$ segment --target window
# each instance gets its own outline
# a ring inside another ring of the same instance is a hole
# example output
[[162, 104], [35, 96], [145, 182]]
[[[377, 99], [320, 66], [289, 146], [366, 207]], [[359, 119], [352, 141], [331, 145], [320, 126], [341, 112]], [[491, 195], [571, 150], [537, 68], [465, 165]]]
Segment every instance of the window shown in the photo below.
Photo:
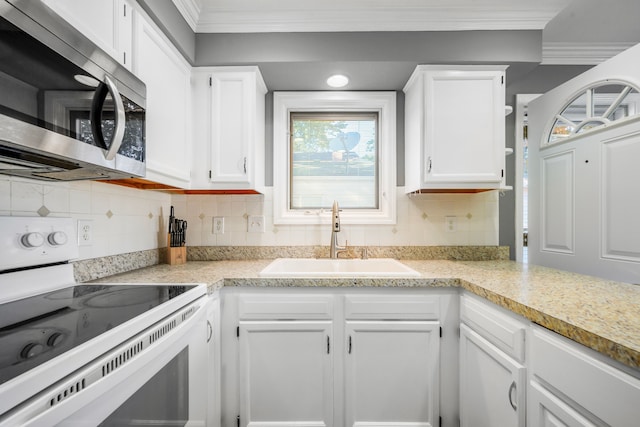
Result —
[[322, 112], [320, 113], [290, 113], [290, 145], [289, 149], [292, 154], [290, 176], [290, 209], [330, 209], [335, 199], [343, 209], [377, 209], [379, 205], [377, 189], [377, 133], [378, 113]]
[[559, 142], [593, 129], [602, 127], [616, 121], [640, 114], [640, 95], [638, 89], [624, 82], [607, 81], [595, 84], [580, 92], [556, 115], [546, 143], [551, 144]]
[[395, 224], [395, 181], [396, 177], [395, 134], [395, 92], [335, 92], [275, 92], [274, 97], [274, 224], [314, 224], [329, 223], [332, 204], [335, 199], [342, 209], [341, 218], [344, 223], [375, 224]]

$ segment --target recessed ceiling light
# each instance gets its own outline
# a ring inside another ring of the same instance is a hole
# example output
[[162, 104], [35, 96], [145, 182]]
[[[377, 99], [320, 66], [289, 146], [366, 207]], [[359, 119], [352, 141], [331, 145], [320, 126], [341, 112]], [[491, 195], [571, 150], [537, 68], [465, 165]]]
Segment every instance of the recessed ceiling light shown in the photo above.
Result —
[[339, 88], [346, 86], [349, 82], [349, 78], [343, 75], [336, 74], [331, 76], [327, 79], [327, 83], [330, 87]]

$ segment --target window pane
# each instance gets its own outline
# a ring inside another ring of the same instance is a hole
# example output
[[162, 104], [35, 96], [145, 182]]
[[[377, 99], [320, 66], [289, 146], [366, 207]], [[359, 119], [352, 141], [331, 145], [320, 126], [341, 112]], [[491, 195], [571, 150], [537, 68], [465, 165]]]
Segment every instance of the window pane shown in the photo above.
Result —
[[587, 116], [587, 94], [583, 93], [582, 95], [574, 99], [571, 104], [566, 107], [562, 112], [561, 115], [567, 119], [575, 123], [579, 123], [584, 120]]
[[548, 143], [553, 143], [568, 139], [576, 135], [596, 129], [613, 122], [640, 114], [640, 94], [638, 89], [627, 83], [621, 82], [608, 82], [595, 85], [581, 92], [558, 114], [548, 138]]
[[378, 113], [291, 113], [291, 130], [290, 209], [312, 209], [331, 208], [333, 201], [337, 200], [341, 208], [354, 209], [378, 209], [377, 159], [378, 145]]
[[575, 128], [573, 125], [570, 125], [565, 121], [557, 119], [552, 127], [551, 132], [549, 138], [549, 142], [555, 142], [566, 139], [568, 137], [574, 132]]

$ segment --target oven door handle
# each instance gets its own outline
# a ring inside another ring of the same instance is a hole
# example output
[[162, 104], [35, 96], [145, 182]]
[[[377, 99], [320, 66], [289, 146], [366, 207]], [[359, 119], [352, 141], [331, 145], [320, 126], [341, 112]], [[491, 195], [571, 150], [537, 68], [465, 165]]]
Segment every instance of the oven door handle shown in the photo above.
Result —
[[[110, 161], [114, 159], [124, 139], [125, 123], [125, 111], [121, 96], [114, 82], [109, 76], [105, 76], [104, 81], [96, 89], [91, 108], [91, 122], [92, 130], [96, 143], [105, 150], [105, 159]], [[114, 131], [111, 140], [111, 144], [108, 146], [103, 134], [101, 125], [102, 119], [101, 117], [103, 108], [106, 101], [106, 97], [109, 92], [113, 98], [115, 114], [114, 122]]]

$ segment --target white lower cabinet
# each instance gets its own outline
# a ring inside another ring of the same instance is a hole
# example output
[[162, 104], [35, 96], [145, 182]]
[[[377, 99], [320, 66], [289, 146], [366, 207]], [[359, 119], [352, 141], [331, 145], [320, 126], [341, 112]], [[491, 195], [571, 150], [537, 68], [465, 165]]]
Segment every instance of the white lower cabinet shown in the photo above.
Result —
[[207, 306], [207, 349], [208, 353], [207, 376], [208, 390], [207, 405], [207, 427], [220, 427], [221, 410], [220, 405], [221, 388], [220, 367], [221, 360], [220, 353], [220, 304], [219, 293], [217, 291], [208, 297], [209, 299]]
[[241, 321], [239, 325], [240, 421], [241, 426], [319, 426], [333, 426], [333, 355], [331, 351], [332, 321]]
[[481, 299], [464, 293], [460, 298], [460, 360], [459, 367], [460, 389], [460, 425], [464, 427], [525, 426], [526, 418], [526, 397], [525, 338], [527, 325], [515, 316], [502, 310], [490, 303]]
[[539, 383], [532, 381], [528, 391], [529, 399], [528, 408], [529, 426], [534, 427], [595, 427], [603, 424], [594, 424], [558, 397], [546, 389]]
[[463, 427], [525, 426], [525, 407], [526, 371], [524, 366], [517, 362], [463, 323], [460, 332], [460, 420]]
[[[234, 335], [227, 333], [225, 355], [229, 358], [224, 364], [226, 391], [223, 404], [223, 426], [274, 427], [346, 427], [435, 427], [439, 425], [440, 411], [440, 346], [439, 296], [410, 291], [399, 295], [384, 291], [377, 295], [353, 294], [328, 289], [315, 293], [303, 289], [298, 292], [276, 290], [264, 292], [232, 290], [223, 297], [224, 314], [223, 328], [235, 327]], [[453, 425], [453, 418], [445, 425]]]
[[599, 426], [630, 427], [639, 425], [640, 415], [640, 372], [620, 365], [600, 354], [577, 343], [538, 326], [534, 326], [531, 331], [530, 350], [530, 367], [531, 373], [530, 384], [531, 396], [529, 400], [529, 425], [534, 427], [539, 426]]
[[347, 346], [345, 369], [345, 402], [346, 426], [363, 427], [400, 426], [413, 427], [438, 426], [437, 412], [439, 392], [438, 383], [439, 353], [439, 323], [432, 321], [347, 321], [345, 327]]
[[465, 427], [625, 427], [637, 426], [640, 418], [640, 371], [615, 362], [603, 355], [536, 325], [509, 311], [465, 291], [438, 289], [382, 289], [326, 288], [286, 289], [223, 288], [222, 299], [220, 378], [222, 382], [221, 427], [452, 427], [458, 425]]

